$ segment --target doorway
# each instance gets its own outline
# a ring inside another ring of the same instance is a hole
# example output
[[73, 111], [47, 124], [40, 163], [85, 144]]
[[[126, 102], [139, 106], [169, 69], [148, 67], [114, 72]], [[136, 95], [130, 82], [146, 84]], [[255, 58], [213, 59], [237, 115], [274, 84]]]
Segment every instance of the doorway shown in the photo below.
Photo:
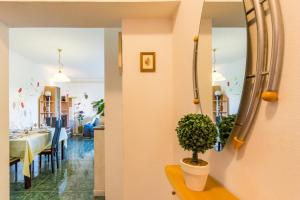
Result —
[[[77, 199], [93, 199], [94, 181], [94, 127], [99, 126], [102, 120], [103, 107], [101, 103], [104, 97], [104, 29], [98, 28], [9, 28], [9, 97], [10, 159], [17, 158], [21, 161], [11, 163], [10, 172], [10, 199], [29, 199], [52, 198], [63, 199], [68, 198]], [[49, 159], [53, 156], [47, 151], [53, 151], [51, 145], [55, 137], [55, 132], [57, 128], [55, 124], [60, 117], [62, 126], [59, 137], [58, 151], [53, 153], [57, 159]], [[59, 71], [70, 80], [54, 79]], [[25, 166], [30, 168], [30, 173], [26, 172]]]

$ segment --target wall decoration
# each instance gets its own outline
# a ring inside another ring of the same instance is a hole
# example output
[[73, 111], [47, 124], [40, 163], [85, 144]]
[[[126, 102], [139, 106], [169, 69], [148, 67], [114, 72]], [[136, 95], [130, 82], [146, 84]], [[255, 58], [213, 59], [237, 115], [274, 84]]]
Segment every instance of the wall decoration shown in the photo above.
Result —
[[[18, 92], [16, 100], [14, 103], [19, 109], [23, 109], [25, 108], [25, 104], [24, 102], [25, 100], [23, 92], [23, 88], [19, 88], [17, 94]], [[16, 107], [16, 106], [13, 105], [13, 107], [17, 108]]]
[[14, 119], [13, 124], [10, 124], [10, 128], [13, 129], [20, 129], [25, 128], [26, 124], [27, 116], [27, 112], [25, 106], [25, 102], [26, 98], [24, 92], [24, 90], [21, 86], [20, 88], [16, 88], [15, 92], [13, 92], [12, 105], [11, 103], [10, 114], [13, 119]]
[[119, 32], [118, 37], [118, 67], [120, 75], [122, 75], [123, 65], [123, 55], [122, 50], [123, 52], [122, 45], [122, 32]]
[[40, 87], [40, 83], [37, 79], [36, 81], [35, 78], [31, 77], [28, 83], [25, 83], [24, 88], [26, 92], [27, 92], [29, 96], [36, 96], [40, 95], [41, 91], [42, 93], [42, 88]]
[[141, 52], [140, 55], [140, 71], [143, 72], [155, 72], [156, 68], [156, 56], [155, 52]]
[[36, 102], [39, 96], [42, 92], [43, 87], [41, 85], [40, 81], [32, 76], [16, 86], [10, 88], [10, 105], [9, 109], [10, 115], [10, 128], [13, 129], [22, 129], [27, 128], [33, 126], [34, 123], [37, 123], [38, 117], [37, 111], [35, 108]]
[[241, 83], [242, 83], [242, 80], [236, 76], [231, 79], [229, 81], [228, 79], [226, 91], [228, 94], [229, 95], [235, 95], [240, 96], [242, 93], [243, 87]]

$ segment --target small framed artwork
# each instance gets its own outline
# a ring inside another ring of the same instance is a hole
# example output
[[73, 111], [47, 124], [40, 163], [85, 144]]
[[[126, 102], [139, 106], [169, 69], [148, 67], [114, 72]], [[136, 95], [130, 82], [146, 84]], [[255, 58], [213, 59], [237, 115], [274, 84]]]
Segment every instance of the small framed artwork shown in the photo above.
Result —
[[140, 55], [140, 71], [143, 72], [155, 72], [156, 68], [156, 56], [155, 52], [141, 52]]
[[120, 75], [122, 75], [123, 65], [123, 57], [122, 53], [123, 55], [122, 42], [122, 32], [119, 32], [118, 35], [118, 67]]

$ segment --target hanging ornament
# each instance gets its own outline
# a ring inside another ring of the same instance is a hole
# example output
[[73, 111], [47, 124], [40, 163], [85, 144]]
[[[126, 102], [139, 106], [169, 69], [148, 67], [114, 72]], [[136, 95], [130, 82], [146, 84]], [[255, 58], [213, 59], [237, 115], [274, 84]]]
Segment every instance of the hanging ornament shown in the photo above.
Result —
[[225, 81], [226, 79], [221, 73], [217, 72], [215, 68], [216, 62], [216, 58], [215, 54], [216, 52], [216, 48], [214, 48], [213, 51], [213, 69], [212, 76], [212, 80], [215, 86], [215, 83]]
[[88, 99], [88, 94], [86, 93], [84, 93], [84, 98], [87, 99]]

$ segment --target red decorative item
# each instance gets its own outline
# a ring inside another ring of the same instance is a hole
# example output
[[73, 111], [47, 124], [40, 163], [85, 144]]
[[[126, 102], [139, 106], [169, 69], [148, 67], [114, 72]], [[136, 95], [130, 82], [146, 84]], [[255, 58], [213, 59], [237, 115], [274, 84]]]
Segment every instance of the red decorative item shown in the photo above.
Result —
[[41, 86], [40, 85], [40, 82], [37, 82], [37, 87]]
[[21, 93], [22, 92], [22, 88], [19, 88], [18, 91], [18, 93]]
[[24, 102], [21, 102], [21, 107], [24, 108], [25, 107]]

